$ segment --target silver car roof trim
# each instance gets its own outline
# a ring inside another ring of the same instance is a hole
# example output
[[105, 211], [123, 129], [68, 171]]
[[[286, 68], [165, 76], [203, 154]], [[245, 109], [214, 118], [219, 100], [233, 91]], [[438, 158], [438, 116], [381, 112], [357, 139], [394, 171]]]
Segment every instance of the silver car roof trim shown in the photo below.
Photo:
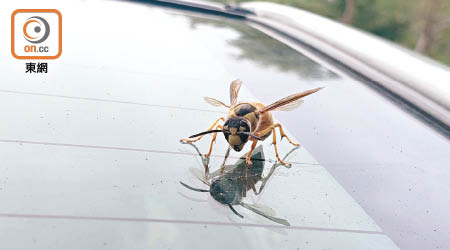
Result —
[[447, 67], [415, 54], [389, 42], [320, 16], [298, 9], [274, 3], [260, 2], [247, 2], [240, 5], [240, 6], [253, 12], [256, 15], [247, 15], [247, 20], [256, 23], [255, 27], [263, 31], [273, 30], [303, 42], [335, 59], [381, 85], [385, 88], [406, 100], [446, 125], [450, 127], [450, 71]]

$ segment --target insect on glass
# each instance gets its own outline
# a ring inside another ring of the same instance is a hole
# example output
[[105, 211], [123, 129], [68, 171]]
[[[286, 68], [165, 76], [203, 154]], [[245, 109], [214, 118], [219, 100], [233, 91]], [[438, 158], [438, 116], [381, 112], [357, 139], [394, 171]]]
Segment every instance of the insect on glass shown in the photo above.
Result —
[[[205, 179], [198, 173], [197, 178], [205, 184], [209, 186], [209, 189], [201, 189], [190, 186], [180, 181], [180, 184], [189, 189], [198, 192], [209, 192], [212, 197], [218, 202], [229, 207], [233, 213], [242, 218], [244, 218], [233, 206], [239, 205], [249, 210], [277, 223], [290, 227], [290, 223], [286, 220], [281, 218], [275, 217], [276, 214], [274, 210], [261, 204], [249, 204], [244, 202], [243, 199], [247, 190], [253, 189], [255, 195], [259, 195], [264, 187], [265, 182], [270, 178], [276, 166], [276, 163], [272, 168], [268, 177], [263, 178], [262, 175], [265, 163], [264, 153], [261, 145], [256, 148], [256, 149], [251, 158], [255, 162], [247, 175], [247, 168], [244, 160], [240, 159], [233, 165], [226, 166], [227, 170], [222, 173], [222, 171], [218, 170], [212, 174], [210, 179]], [[264, 182], [257, 193], [255, 185], [259, 182]]]
[[[316, 88], [291, 95], [267, 106], [258, 102], [237, 102], [238, 93], [242, 84], [241, 80], [234, 80], [230, 86], [230, 105], [227, 105], [220, 101], [209, 97], [204, 97], [205, 101], [214, 106], [223, 106], [229, 108], [228, 118], [221, 117], [214, 122], [206, 131], [190, 136], [189, 139], [182, 139], [181, 142], [190, 143], [198, 141], [206, 134], [213, 133], [208, 153], [204, 156], [209, 157], [212, 151], [213, 144], [216, 138], [218, 132], [222, 132], [231, 148], [236, 151], [240, 152], [248, 141], [252, 141], [250, 152], [247, 154], [246, 161], [247, 167], [252, 165], [250, 157], [259, 140], [266, 140], [273, 132], [273, 144], [277, 160], [284, 165], [290, 165], [279, 158], [276, 142], [276, 133], [275, 129], [278, 128], [282, 139], [284, 136], [293, 146], [299, 147], [299, 143], [294, 143], [285, 133], [281, 124], [274, 121], [271, 111], [290, 111], [300, 106], [303, 102], [302, 98], [318, 91], [323, 88]], [[223, 125], [217, 124], [223, 120]]]

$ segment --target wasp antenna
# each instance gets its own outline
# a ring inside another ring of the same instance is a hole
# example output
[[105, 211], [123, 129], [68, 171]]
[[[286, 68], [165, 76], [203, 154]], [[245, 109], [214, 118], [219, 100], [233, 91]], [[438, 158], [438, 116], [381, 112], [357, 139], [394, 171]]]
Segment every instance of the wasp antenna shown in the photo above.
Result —
[[251, 137], [258, 140], [264, 140], [262, 138], [257, 136], [253, 134], [250, 134], [250, 138]]
[[193, 135], [189, 136], [189, 138], [192, 138], [200, 136], [211, 133], [221, 132], [225, 132], [222, 130], [208, 130], [210, 131], [206, 131]]
[[209, 192], [209, 190], [194, 188], [180, 181], [180, 184], [189, 189], [194, 190], [192, 191], [203, 192]]
[[240, 132], [236, 133], [239, 135], [240, 134], [244, 134], [249, 136], [255, 139], [259, 140], [263, 140], [262, 138], [255, 135], [251, 133], [247, 132]]
[[245, 218], [240, 214], [233, 208], [231, 204], [228, 204], [229, 207], [233, 212], [235, 214], [241, 218]]

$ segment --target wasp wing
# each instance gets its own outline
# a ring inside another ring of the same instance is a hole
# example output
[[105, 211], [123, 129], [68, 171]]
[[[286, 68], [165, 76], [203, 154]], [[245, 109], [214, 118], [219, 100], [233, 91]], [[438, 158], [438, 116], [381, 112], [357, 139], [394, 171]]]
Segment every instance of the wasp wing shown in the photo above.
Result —
[[256, 204], [249, 205], [251, 204], [247, 204], [247, 206], [252, 207], [266, 214], [267, 215], [272, 216], [272, 217], [276, 216], [276, 211], [269, 207], [264, 205], [255, 203]]
[[208, 103], [213, 106], [218, 107], [220, 106], [229, 107], [229, 106], [220, 101], [210, 97], [204, 97], [203, 99]]
[[206, 180], [206, 179], [203, 172], [198, 169], [194, 168], [191, 168], [189, 169], [191, 173], [192, 174], [199, 180], [205, 184], [209, 186], [210, 184], [208, 180]]
[[225, 165], [223, 168], [223, 172], [222, 169], [219, 169], [209, 174], [209, 179], [212, 179], [223, 174], [224, 173], [226, 173], [232, 170], [237, 167], [234, 165]]
[[241, 80], [237, 79], [232, 82], [230, 86], [230, 105], [232, 106], [236, 104], [237, 103], [237, 99], [240, 88], [241, 88], [242, 82]]
[[276, 108], [272, 109], [272, 111], [290, 111], [295, 109], [302, 105], [305, 102], [301, 99], [299, 99], [297, 100], [292, 102]]
[[302, 98], [309, 95], [314, 93], [322, 89], [323, 88], [314, 88], [316, 89], [307, 90], [284, 98], [274, 103], [263, 108], [260, 112], [263, 113], [265, 112], [278, 110], [287, 111], [294, 109], [300, 106], [303, 102], [304, 101], [300, 100]]
[[252, 211], [253, 212], [262, 216], [277, 223], [287, 226], [290, 226], [290, 224], [287, 220], [271, 216], [258, 209], [251, 205], [247, 204], [241, 202], [240, 205]]

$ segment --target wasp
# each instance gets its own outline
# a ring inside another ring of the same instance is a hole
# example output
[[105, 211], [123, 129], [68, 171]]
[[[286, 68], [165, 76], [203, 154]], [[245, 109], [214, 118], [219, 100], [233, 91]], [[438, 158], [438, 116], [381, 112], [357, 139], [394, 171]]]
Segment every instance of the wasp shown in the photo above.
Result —
[[[259, 195], [270, 177], [273, 173], [278, 164], [274, 164], [267, 177], [263, 177], [262, 175], [265, 163], [264, 153], [261, 145], [256, 148], [256, 149], [250, 158], [256, 163], [249, 169], [248, 175], [245, 161], [240, 158], [235, 164], [226, 166], [224, 172], [220, 171], [213, 172], [208, 179], [204, 179], [201, 173], [193, 172], [196, 177], [205, 184], [209, 186], [209, 190], [196, 188], [190, 186], [182, 182], [179, 183], [190, 190], [201, 192], [209, 192], [210, 194], [216, 201], [229, 207], [233, 213], [241, 218], [245, 218], [233, 207], [239, 205], [266, 218], [275, 222], [286, 226], [290, 226], [290, 223], [284, 219], [275, 217], [275, 213], [271, 208], [258, 204], [248, 204], [242, 201], [246, 191], [253, 189], [255, 195]], [[255, 186], [258, 182], [262, 182], [258, 192], [257, 192]]]
[[[212, 151], [213, 145], [216, 139], [217, 133], [222, 132], [230, 147], [235, 151], [240, 152], [248, 141], [252, 142], [251, 148], [246, 158], [246, 163], [249, 168], [252, 164], [250, 158], [259, 141], [265, 140], [273, 133], [273, 142], [275, 154], [277, 159], [281, 164], [289, 166], [290, 165], [279, 158], [276, 140], [276, 128], [278, 128], [281, 136], [281, 141], [285, 136], [289, 143], [296, 147], [301, 145], [293, 142], [284, 132], [283, 127], [280, 123], [274, 123], [272, 111], [290, 111], [300, 106], [303, 102], [302, 98], [314, 93], [322, 89], [322, 87], [304, 91], [299, 93], [288, 96], [267, 106], [259, 102], [237, 102], [238, 94], [243, 82], [238, 79], [230, 83], [230, 106], [224, 103], [211, 97], [204, 97], [205, 102], [217, 107], [221, 106], [229, 108], [229, 110], [227, 118], [223, 117], [218, 118], [206, 131], [190, 136], [189, 139], [181, 139], [181, 142], [188, 143], [192, 143], [197, 141], [207, 134], [213, 133], [208, 153], [204, 156], [209, 157]], [[217, 124], [221, 121], [225, 124]]]

